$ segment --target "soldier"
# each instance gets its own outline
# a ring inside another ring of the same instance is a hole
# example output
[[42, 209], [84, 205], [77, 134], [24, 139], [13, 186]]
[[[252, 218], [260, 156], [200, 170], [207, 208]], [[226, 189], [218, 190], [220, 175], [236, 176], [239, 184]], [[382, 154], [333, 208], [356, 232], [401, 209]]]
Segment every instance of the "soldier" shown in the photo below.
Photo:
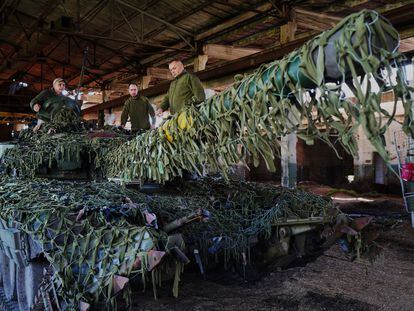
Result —
[[30, 103], [30, 107], [37, 113], [38, 120], [37, 124], [33, 129], [34, 132], [38, 131], [42, 125], [46, 121], [50, 121], [54, 113], [58, 110], [65, 106], [70, 108], [80, 115], [80, 110], [76, 102], [67, 97], [63, 98], [63, 92], [66, 86], [65, 81], [61, 78], [56, 78], [53, 82], [53, 86], [40, 92], [36, 97], [32, 99]]
[[184, 66], [182, 62], [178, 60], [174, 60], [169, 65], [169, 69], [174, 79], [171, 83], [168, 91], [161, 104], [157, 112], [160, 116], [164, 110], [169, 109], [171, 114], [179, 112], [187, 106], [196, 103], [203, 102], [205, 99], [205, 95], [203, 87], [198, 77], [188, 73], [184, 68]]
[[[140, 131], [144, 131], [154, 127], [155, 121], [155, 115], [154, 110], [147, 97], [142, 95], [138, 95], [138, 86], [134, 83], [129, 84], [129, 93], [131, 97], [126, 100], [124, 106], [121, 117], [121, 127], [124, 128], [129, 116], [131, 123], [131, 130], [134, 134]], [[151, 116], [151, 123], [150, 125], [149, 118]]]

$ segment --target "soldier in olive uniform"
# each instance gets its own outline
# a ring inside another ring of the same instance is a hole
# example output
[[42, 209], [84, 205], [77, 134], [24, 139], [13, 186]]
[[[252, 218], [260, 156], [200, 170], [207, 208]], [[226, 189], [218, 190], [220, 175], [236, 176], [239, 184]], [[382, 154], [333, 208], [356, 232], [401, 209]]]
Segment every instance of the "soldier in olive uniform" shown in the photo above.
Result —
[[[135, 134], [135, 133], [143, 131], [150, 129], [154, 125], [155, 121], [155, 114], [154, 110], [147, 97], [142, 95], [138, 95], [138, 88], [136, 84], [132, 83], [129, 86], [129, 93], [131, 97], [126, 100], [124, 106], [121, 116], [121, 127], [124, 128], [129, 116], [131, 124], [131, 132]], [[149, 118], [151, 116], [151, 123], [150, 125]]]
[[163, 100], [158, 111], [157, 109], [158, 114], [163, 114], [161, 113], [169, 108], [171, 115], [181, 111], [188, 105], [205, 101], [205, 95], [203, 87], [198, 77], [189, 73], [185, 70], [182, 62], [178, 60], [170, 62], [169, 67], [170, 71], [174, 79], [171, 83], [167, 94]]
[[53, 86], [40, 92], [36, 97], [32, 99], [30, 103], [30, 107], [37, 113], [38, 121], [37, 125], [34, 127], [33, 132], [39, 130], [43, 123], [51, 120], [54, 113], [64, 107], [68, 107], [80, 115], [80, 109], [76, 101], [64, 96], [62, 94], [66, 86], [65, 81], [61, 78], [56, 78], [53, 82]]

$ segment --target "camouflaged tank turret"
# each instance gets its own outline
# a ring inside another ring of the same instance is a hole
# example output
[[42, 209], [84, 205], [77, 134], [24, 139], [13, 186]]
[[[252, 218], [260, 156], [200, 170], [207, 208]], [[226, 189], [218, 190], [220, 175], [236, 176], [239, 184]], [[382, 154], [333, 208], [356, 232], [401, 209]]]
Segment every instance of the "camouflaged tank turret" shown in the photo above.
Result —
[[[130, 304], [129, 285], [131, 279], [139, 279], [142, 285], [151, 284], [155, 290], [162, 278], [175, 278], [173, 293], [177, 295], [179, 278], [183, 263], [188, 261], [183, 253], [184, 243], [180, 234], [168, 235], [159, 228], [156, 215], [151, 213], [141, 194], [133, 194], [140, 204], [130, 200], [126, 189], [114, 183], [103, 181], [100, 169], [102, 155], [117, 144], [127, 141], [127, 136], [115, 129], [94, 131], [70, 109], [65, 108], [55, 112], [52, 120], [35, 133], [30, 130], [21, 131], [18, 145], [6, 150], [2, 158], [2, 166], [4, 175], [1, 179], [0, 194], [0, 263], [5, 307], [17, 306], [21, 311], [36, 308], [43, 310], [84, 310], [90, 307], [111, 310], [117, 309], [117, 301], [121, 302], [123, 308]], [[92, 177], [99, 180], [86, 181]], [[66, 180], [76, 178], [76, 182]]]

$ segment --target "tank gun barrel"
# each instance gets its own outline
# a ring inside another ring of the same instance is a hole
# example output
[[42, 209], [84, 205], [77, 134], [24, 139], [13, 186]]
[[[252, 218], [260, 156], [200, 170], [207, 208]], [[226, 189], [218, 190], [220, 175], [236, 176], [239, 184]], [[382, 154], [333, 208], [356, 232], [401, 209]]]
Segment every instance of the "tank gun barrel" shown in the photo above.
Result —
[[[394, 119], [395, 109], [389, 112], [381, 106], [382, 93], [392, 90], [403, 106], [405, 119], [403, 127], [406, 133], [413, 133], [412, 88], [407, 84], [402, 63], [404, 56], [398, 52], [399, 38], [397, 30], [385, 19], [376, 12], [365, 10], [348, 16], [332, 29], [322, 33], [282, 59], [261, 66], [250, 75], [238, 77], [232, 87], [208, 99], [198, 107], [190, 106], [167, 121], [157, 130], [142, 134], [134, 141], [119, 147], [108, 155], [108, 176], [120, 176], [125, 180], [138, 179], [142, 182], [152, 180], [161, 183], [182, 175], [183, 169], [201, 174], [205, 168], [223, 174], [226, 178], [233, 164], [245, 161], [246, 155], [250, 155], [256, 167], [262, 157], [269, 171], [275, 171], [274, 157], [279, 155], [281, 137], [293, 133], [308, 144], [312, 144], [316, 138], [329, 143], [329, 136], [334, 133], [344, 148], [353, 155], [357, 154], [357, 131], [360, 125], [378, 153], [387, 161], [388, 155], [381, 137]], [[147, 154], [155, 154], [154, 158], [148, 160]], [[397, 70], [396, 78], [393, 73]]]

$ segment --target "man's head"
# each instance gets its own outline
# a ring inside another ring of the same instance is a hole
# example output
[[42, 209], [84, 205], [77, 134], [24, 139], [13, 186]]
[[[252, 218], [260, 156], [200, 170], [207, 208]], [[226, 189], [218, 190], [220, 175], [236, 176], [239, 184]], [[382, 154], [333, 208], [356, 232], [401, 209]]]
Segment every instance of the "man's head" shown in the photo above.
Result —
[[178, 60], [173, 60], [169, 65], [169, 69], [171, 73], [174, 78], [180, 75], [184, 70], [184, 66], [182, 62]]
[[138, 93], [138, 88], [137, 84], [133, 83], [132, 82], [129, 86], [129, 93], [131, 97], [136, 97]]
[[61, 78], [55, 78], [53, 82], [53, 88], [56, 93], [56, 94], [61, 95], [63, 91], [64, 91], [66, 86], [65, 81]]

